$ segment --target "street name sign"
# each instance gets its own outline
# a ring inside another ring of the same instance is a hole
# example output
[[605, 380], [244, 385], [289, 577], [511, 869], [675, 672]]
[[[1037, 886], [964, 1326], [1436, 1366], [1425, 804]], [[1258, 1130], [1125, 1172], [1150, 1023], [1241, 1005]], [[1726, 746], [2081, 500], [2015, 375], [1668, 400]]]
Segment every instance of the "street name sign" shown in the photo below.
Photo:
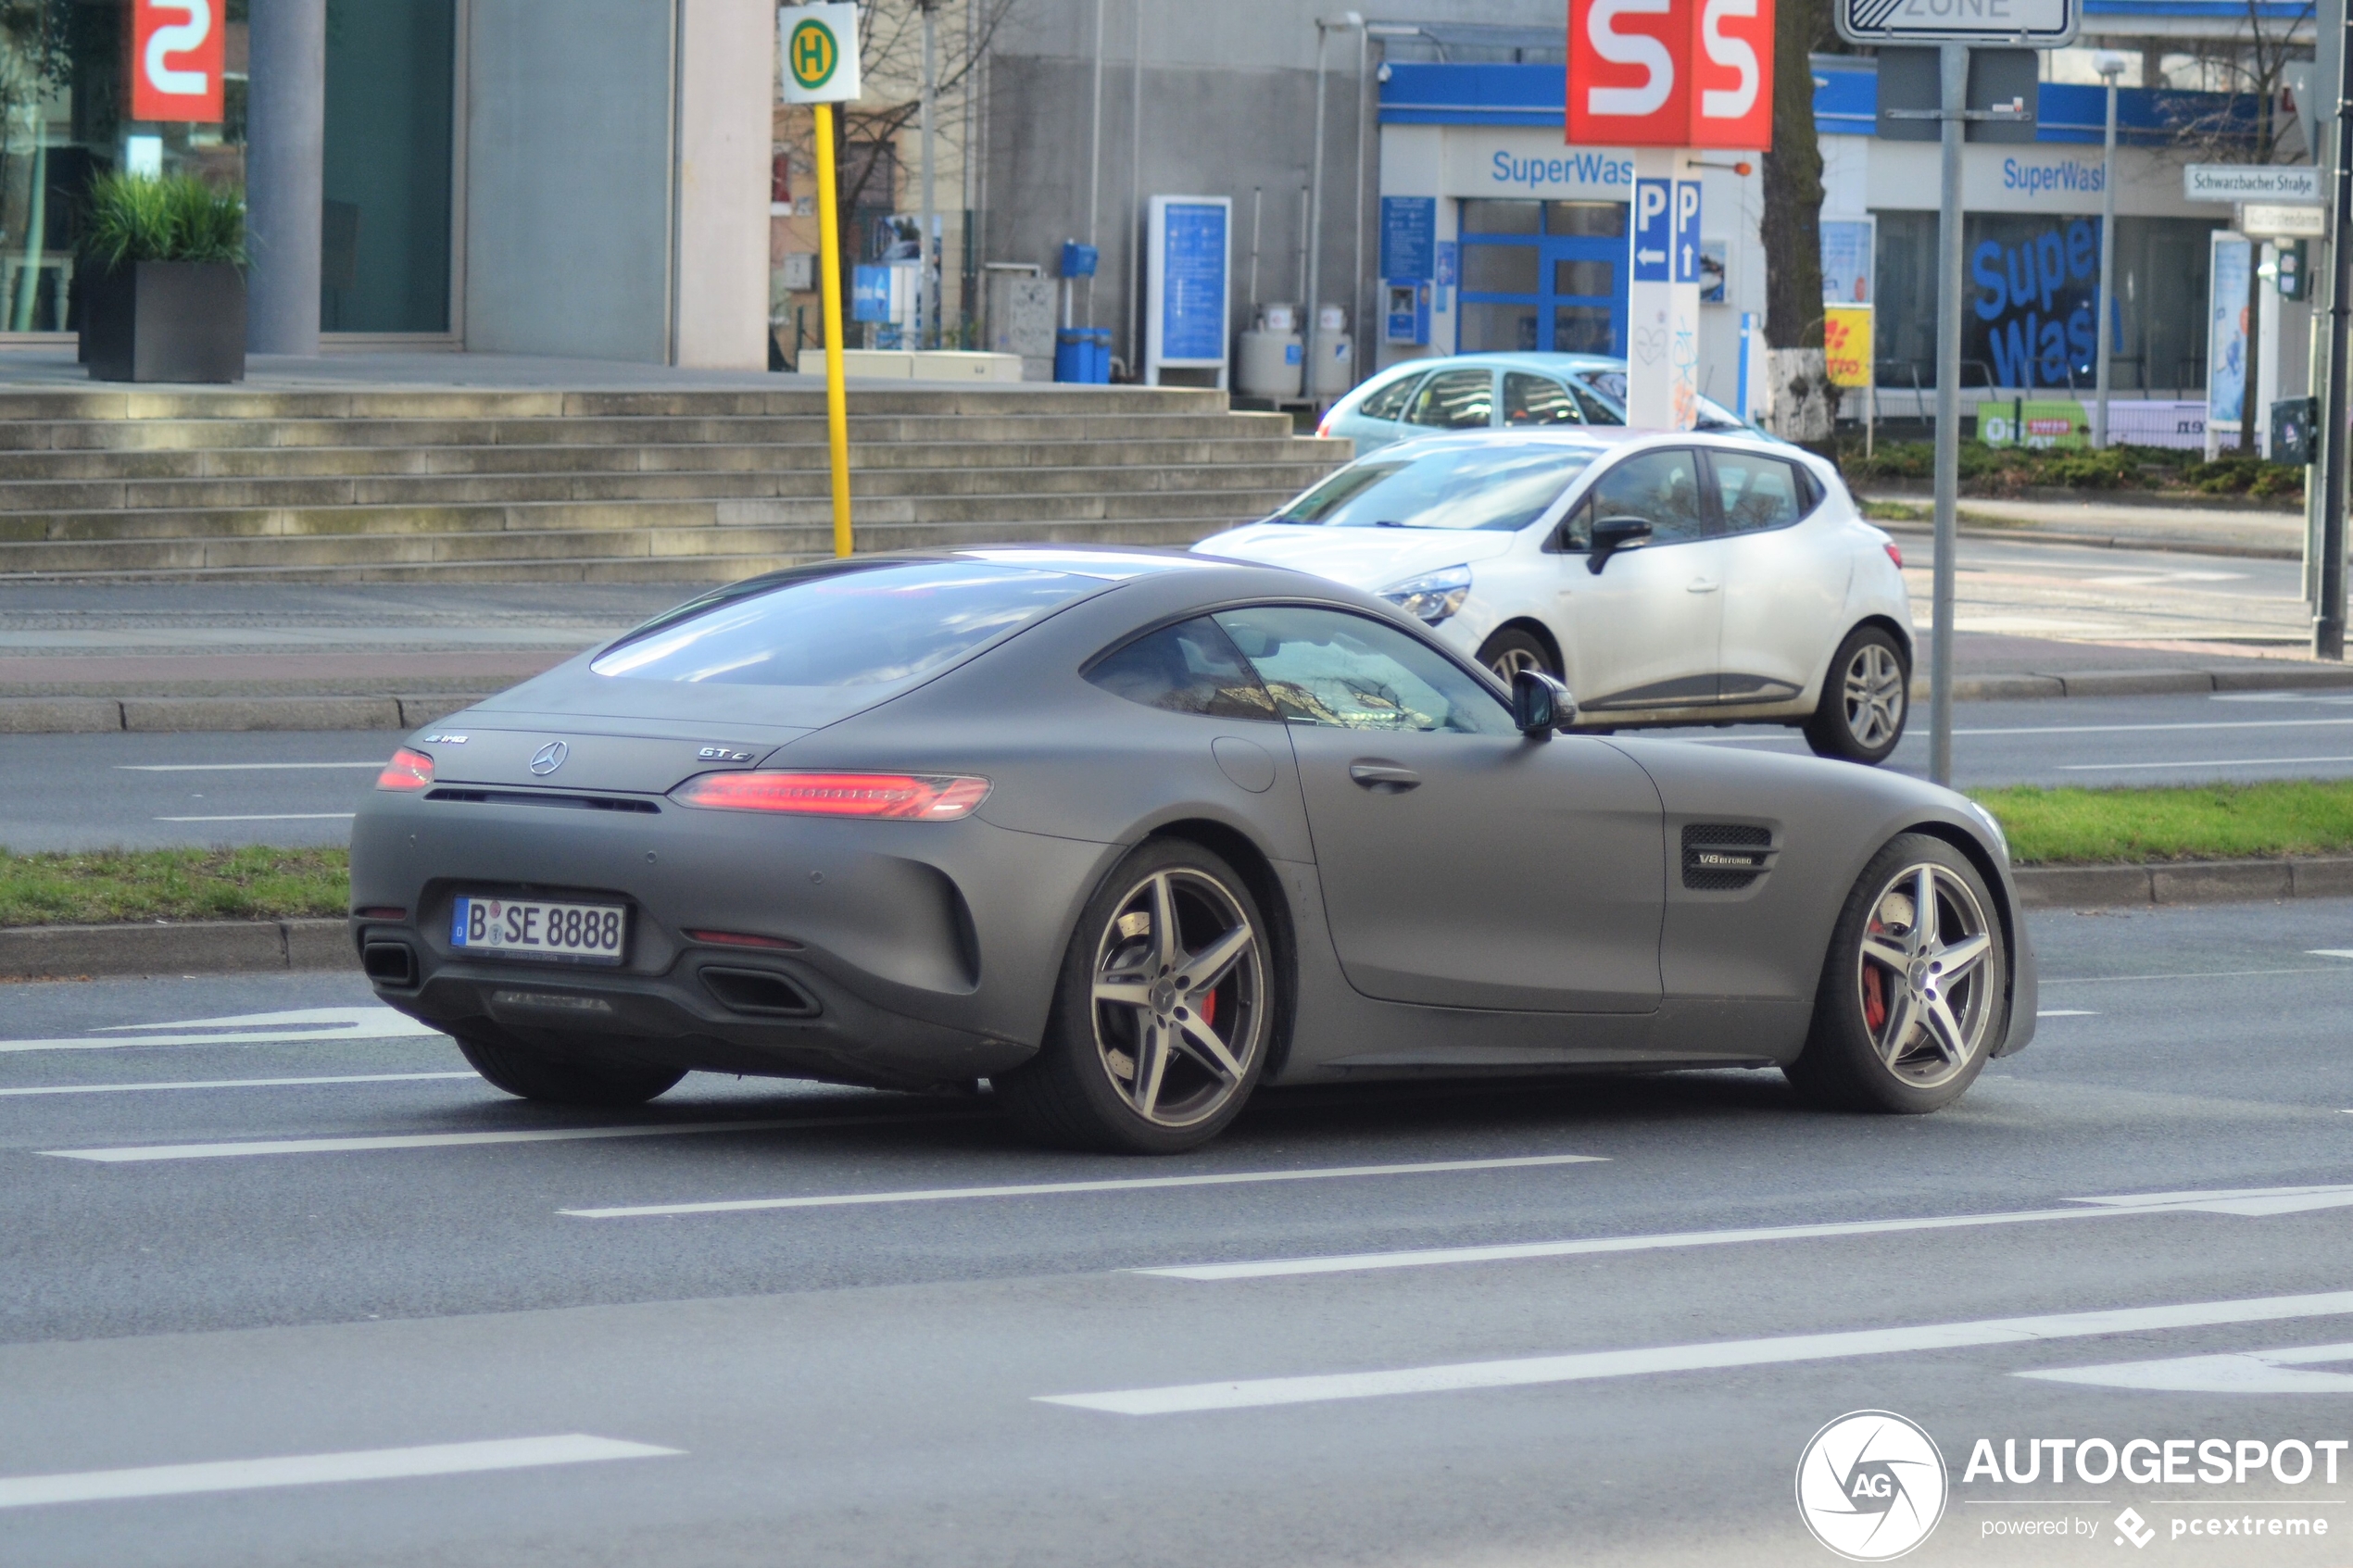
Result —
[[2184, 198], [2192, 201], [2282, 203], [2317, 206], [2322, 201], [2318, 168], [2309, 165], [2253, 165], [2194, 164], [2183, 166]]
[[2254, 238], [2321, 238], [2327, 234], [2326, 209], [2316, 205], [2245, 204], [2235, 226], [2239, 232]]
[[2074, 42], [2080, 22], [2078, 0], [1834, 0], [1833, 14], [1838, 32], [1849, 42], [1863, 44], [1910, 44], [1948, 43], [2046, 49], [2064, 46]]
[[783, 56], [782, 87], [784, 101], [794, 104], [825, 104], [855, 101], [862, 94], [857, 6], [847, 2], [783, 6], [778, 13], [780, 44]]

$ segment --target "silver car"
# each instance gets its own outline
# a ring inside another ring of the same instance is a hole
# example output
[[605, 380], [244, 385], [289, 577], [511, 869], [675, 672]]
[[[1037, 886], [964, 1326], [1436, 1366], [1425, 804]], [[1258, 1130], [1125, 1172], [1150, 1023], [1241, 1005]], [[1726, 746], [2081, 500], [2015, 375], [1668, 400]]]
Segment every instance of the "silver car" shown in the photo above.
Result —
[[[1354, 440], [1359, 457], [1392, 441], [1444, 431], [1624, 425], [1627, 366], [1623, 358], [1580, 354], [1524, 352], [1470, 354], [1407, 361], [1378, 373], [1336, 402], [1320, 424], [1319, 434]], [[1701, 397], [1699, 431], [1745, 434], [1780, 442], [1713, 400]]]

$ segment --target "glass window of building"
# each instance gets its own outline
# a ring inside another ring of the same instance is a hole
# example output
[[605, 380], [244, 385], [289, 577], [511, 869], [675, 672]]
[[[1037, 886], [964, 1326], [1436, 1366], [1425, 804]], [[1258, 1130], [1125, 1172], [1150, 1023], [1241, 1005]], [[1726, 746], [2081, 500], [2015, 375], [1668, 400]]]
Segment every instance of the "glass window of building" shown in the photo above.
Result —
[[1558, 352], [1617, 355], [1623, 354], [1627, 206], [1618, 202], [1548, 202], [1466, 200], [1461, 207], [1462, 292], [1457, 351]]
[[323, 332], [438, 333], [450, 330], [455, 0], [328, 0], [327, 18], [321, 323]]

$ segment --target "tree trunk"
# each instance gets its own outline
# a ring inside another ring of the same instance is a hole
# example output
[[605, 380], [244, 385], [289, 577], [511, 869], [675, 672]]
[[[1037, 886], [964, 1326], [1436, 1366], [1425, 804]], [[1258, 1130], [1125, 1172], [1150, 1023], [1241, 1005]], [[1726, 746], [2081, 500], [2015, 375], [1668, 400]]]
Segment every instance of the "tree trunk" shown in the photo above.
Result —
[[1831, 436], [1835, 406], [1825, 366], [1819, 232], [1822, 165], [1814, 116], [1811, 52], [1828, 32], [1828, 0], [1780, 0], [1776, 13], [1773, 145], [1764, 156], [1762, 235], [1767, 269], [1765, 420], [1769, 429], [1790, 440], [1819, 444]]

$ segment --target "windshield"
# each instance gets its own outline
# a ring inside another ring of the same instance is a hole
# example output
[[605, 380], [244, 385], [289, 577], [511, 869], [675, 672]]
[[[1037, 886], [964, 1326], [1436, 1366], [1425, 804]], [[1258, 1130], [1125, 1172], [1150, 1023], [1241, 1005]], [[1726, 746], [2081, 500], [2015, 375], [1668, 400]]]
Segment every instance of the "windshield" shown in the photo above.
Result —
[[1380, 456], [1350, 465], [1267, 520], [1274, 522], [1353, 527], [1399, 527], [1471, 531], [1516, 531], [1536, 521], [1593, 459], [1595, 452], [1568, 445], [1459, 447], [1407, 457]]
[[673, 682], [816, 687], [868, 686], [910, 681], [942, 668], [987, 642], [1022, 627], [1067, 601], [1102, 588], [1098, 580], [1054, 571], [963, 560], [925, 560], [844, 570], [830, 567], [688, 606], [640, 630], [597, 658], [589, 667], [598, 675]]

